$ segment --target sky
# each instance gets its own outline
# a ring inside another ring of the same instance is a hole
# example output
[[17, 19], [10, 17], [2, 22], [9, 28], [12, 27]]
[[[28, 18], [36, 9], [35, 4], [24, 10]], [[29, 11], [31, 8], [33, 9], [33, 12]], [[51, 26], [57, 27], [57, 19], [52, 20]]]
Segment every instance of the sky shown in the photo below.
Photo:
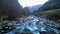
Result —
[[20, 4], [21, 5], [24, 7], [30, 7], [36, 5], [43, 4], [49, 0], [18, 0], [18, 1]]

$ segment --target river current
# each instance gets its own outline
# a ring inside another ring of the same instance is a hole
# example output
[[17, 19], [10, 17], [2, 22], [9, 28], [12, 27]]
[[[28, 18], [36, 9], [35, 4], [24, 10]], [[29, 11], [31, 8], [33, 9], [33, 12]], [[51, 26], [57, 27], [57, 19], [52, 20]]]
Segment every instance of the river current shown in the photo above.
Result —
[[[7, 26], [6, 24], [7, 28], [6, 26], [5, 29], [8, 28], [9, 32], [7, 32], [5, 33], [3, 29], [1, 28], [3, 28], [0, 24], [0, 34], [56, 34], [60, 34], [60, 28], [59, 30], [60, 26], [60, 23], [58, 23], [54, 21], [52, 21], [45, 19], [34, 16], [30, 16], [26, 18], [21, 18], [19, 19], [18, 17], [18, 24], [16, 24], [12, 27], [13, 26], [9, 26], [14, 24], [11, 24], [11, 22], [7, 24], [10, 24]], [[2, 22], [1, 21], [1, 23], [2, 23]], [[12, 29], [9, 29], [10, 28]]]

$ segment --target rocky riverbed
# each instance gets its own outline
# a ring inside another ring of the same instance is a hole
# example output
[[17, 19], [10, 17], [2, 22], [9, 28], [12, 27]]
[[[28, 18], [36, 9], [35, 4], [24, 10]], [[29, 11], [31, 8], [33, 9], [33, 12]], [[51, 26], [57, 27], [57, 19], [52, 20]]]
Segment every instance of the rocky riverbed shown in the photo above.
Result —
[[45, 19], [34, 16], [30, 16], [26, 18], [18, 18], [17, 21], [4, 21], [0, 20], [0, 34], [60, 34], [60, 23], [59, 23]]

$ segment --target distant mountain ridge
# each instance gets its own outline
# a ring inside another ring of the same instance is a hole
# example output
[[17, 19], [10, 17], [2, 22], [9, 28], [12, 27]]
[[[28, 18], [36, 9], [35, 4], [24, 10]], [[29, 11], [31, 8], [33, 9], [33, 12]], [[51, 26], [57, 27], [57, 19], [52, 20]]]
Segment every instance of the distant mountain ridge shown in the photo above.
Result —
[[36, 11], [44, 4], [39, 4], [41, 5], [37, 5], [30, 7], [29, 8], [31, 12]]

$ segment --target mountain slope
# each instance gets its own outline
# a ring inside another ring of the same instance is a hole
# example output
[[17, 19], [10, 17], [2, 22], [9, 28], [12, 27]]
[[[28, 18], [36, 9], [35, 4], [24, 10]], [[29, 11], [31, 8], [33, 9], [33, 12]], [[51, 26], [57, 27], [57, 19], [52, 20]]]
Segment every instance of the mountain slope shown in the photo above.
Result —
[[35, 13], [35, 16], [42, 17], [42, 18], [46, 18], [46, 19], [55, 21], [60, 22], [60, 9], [53, 9], [55, 10], [51, 10], [40, 12]]
[[56, 9], [60, 8], [60, 0], [50, 0], [43, 5], [43, 6], [38, 9], [38, 11], [44, 11], [49, 10]]
[[[24, 11], [26, 15], [26, 13], [25, 9], [21, 8], [23, 7], [18, 3], [18, 0], [0, 0], [0, 18], [2, 18], [13, 19], [22, 17], [23, 14], [24, 16]], [[27, 13], [27, 15], [28, 15], [28, 14]]]

